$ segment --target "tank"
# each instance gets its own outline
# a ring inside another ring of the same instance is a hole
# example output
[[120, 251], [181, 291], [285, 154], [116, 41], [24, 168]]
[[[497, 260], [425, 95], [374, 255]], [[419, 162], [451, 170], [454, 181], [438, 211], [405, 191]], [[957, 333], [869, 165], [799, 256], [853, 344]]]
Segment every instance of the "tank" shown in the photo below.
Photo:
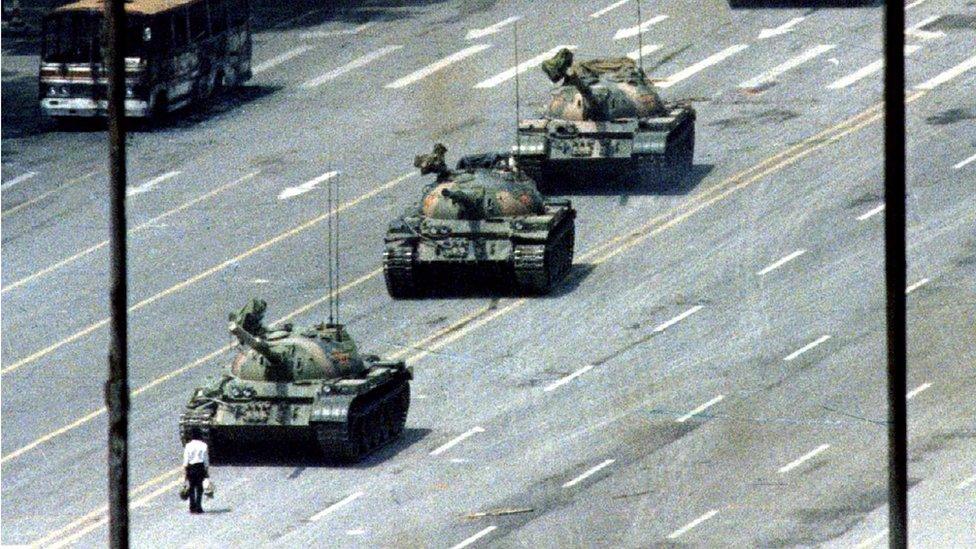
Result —
[[629, 58], [609, 58], [575, 62], [571, 51], [564, 49], [542, 64], [543, 71], [556, 84], [542, 118], [519, 121], [517, 144], [512, 148], [520, 168], [545, 187], [556, 181], [575, 183], [631, 178], [643, 175], [668, 182], [681, 177], [692, 167], [694, 149], [696, 112], [689, 104], [663, 102], [642, 70]]
[[487, 275], [520, 294], [546, 294], [571, 270], [573, 260], [576, 212], [568, 199], [544, 199], [532, 180], [512, 168], [509, 154], [484, 154], [464, 157], [453, 171], [444, 162], [445, 147], [437, 143], [432, 154], [417, 156], [414, 163], [423, 175], [435, 174], [437, 179], [423, 188], [421, 200], [392, 222], [385, 237], [384, 274], [388, 293], [395, 298], [408, 298], [429, 295], [458, 280], [470, 280], [472, 275]]
[[198, 427], [218, 460], [249, 443], [292, 442], [319, 449], [326, 458], [341, 461], [355, 461], [399, 436], [403, 431], [409, 407], [411, 372], [402, 361], [384, 361], [375, 356], [360, 354], [354, 341], [341, 324], [320, 323], [306, 328], [298, 328], [290, 324], [267, 328], [262, 322], [266, 304], [260, 300], [252, 300], [246, 307], [230, 315], [229, 331], [239, 344], [239, 352], [218, 378], [194, 390], [179, 420], [180, 438], [185, 445], [192, 428]]

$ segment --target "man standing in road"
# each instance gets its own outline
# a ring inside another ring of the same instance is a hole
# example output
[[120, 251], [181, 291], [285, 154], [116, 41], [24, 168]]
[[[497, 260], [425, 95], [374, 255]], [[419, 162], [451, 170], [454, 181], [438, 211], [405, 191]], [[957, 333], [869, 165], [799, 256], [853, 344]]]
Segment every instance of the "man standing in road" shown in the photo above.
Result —
[[202, 439], [200, 428], [193, 428], [190, 432], [190, 440], [185, 446], [183, 453], [183, 463], [186, 481], [189, 485], [189, 510], [191, 514], [203, 513], [201, 502], [204, 490], [203, 485], [204, 481], [208, 476], [209, 457], [208, 452], [208, 446]]

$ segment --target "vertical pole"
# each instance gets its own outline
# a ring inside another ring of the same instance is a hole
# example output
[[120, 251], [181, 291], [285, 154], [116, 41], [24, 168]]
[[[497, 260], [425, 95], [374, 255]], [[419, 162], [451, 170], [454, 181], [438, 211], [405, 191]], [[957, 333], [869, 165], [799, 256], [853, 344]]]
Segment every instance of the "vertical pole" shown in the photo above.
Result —
[[903, 0], [889, 0], [885, 8], [885, 189], [885, 264], [887, 332], [889, 477], [888, 481], [889, 511], [889, 546], [893, 549], [907, 548], [908, 488], [907, 447], [907, 391], [906, 280], [906, 158], [904, 36], [905, 10]]
[[128, 468], [128, 425], [129, 393], [127, 377], [127, 287], [125, 199], [126, 183], [126, 168], [124, 104], [125, 92], [125, 35], [126, 23], [123, 0], [105, 0], [104, 60], [108, 75], [108, 120], [111, 216], [110, 220], [111, 266], [110, 306], [111, 310], [111, 337], [108, 361], [108, 377], [105, 387], [105, 396], [108, 413], [108, 467], [109, 545], [112, 549], [127, 549], [129, 545]]

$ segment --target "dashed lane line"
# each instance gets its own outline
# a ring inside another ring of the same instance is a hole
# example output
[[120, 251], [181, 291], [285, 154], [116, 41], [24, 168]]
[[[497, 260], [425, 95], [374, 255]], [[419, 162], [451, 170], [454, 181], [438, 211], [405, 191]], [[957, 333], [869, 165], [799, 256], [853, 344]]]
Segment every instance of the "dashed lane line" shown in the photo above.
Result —
[[831, 335], [824, 335], [811, 342], [790, 354], [785, 357], [783, 361], [790, 362], [823, 343], [831, 339]]
[[300, 86], [304, 89], [313, 89], [352, 71], [361, 68], [402, 48], [402, 45], [389, 45], [365, 54], [354, 60], [348, 63], [305, 82]]
[[467, 439], [476, 434], [485, 432], [485, 428], [478, 426], [472, 428], [451, 440], [441, 446], [430, 452], [430, 456], [435, 456], [440, 455]]
[[376, 24], [376, 21], [365, 23], [353, 28], [349, 29], [321, 30], [304, 32], [299, 36], [304, 39], [309, 39], [326, 38], [340, 36], [349, 36], [356, 35]]
[[316, 522], [326, 516], [349, 504], [366, 494], [362, 491], [357, 491], [337, 502], [330, 505], [309, 518], [309, 521]]
[[36, 176], [38, 174], [35, 172], [27, 172], [15, 177], [8, 181], [4, 183], [0, 184], [0, 190], [7, 190], [19, 184], [29, 180]]
[[748, 48], [748, 45], [742, 44], [738, 44], [729, 47], [706, 58], [686, 68], [681, 70], [662, 81], [656, 83], [657, 87], [668, 88], [710, 67], [715, 65]]
[[855, 218], [859, 221], [864, 221], [880, 213], [885, 210], [885, 205], [881, 204], [864, 213]]
[[[884, 59], [879, 59], [848, 75], [840, 78], [828, 85], [827, 89], [835, 90], [849, 87], [857, 82], [880, 71], [884, 65]], [[905, 55], [909, 55], [922, 48], [918, 45], [906, 45], [904, 48]]]
[[589, 364], [568, 375], [563, 377], [547, 386], [542, 390], [545, 392], [550, 392], [570, 382], [586, 373], [594, 368], [594, 364]]
[[755, 89], [760, 88], [776, 81], [777, 78], [787, 72], [803, 64], [808, 62], [825, 53], [834, 49], [837, 46], [833, 44], [821, 44], [812, 47], [776, 66], [754, 77], [739, 84], [739, 89]]
[[795, 469], [811, 459], [822, 453], [830, 448], [830, 444], [823, 444], [793, 461], [785, 465], [778, 470], [778, 474], [785, 474]]
[[574, 45], [560, 45], [520, 63], [516, 66], [506, 70], [475, 85], [475, 89], [486, 89], [495, 87], [534, 67], [539, 65], [544, 61], [552, 57], [563, 48], [571, 50], [575, 50], [578, 47]]
[[146, 193], [153, 189], [156, 185], [178, 176], [183, 172], [174, 170], [153, 178], [146, 182], [140, 185], [126, 187], [125, 197], [132, 197], [137, 195]]
[[504, 20], [484, 28], [469, 30], [465, 37], [466, 40], [475, 40], [501, 31], [501, 29], [520, 20], [521, 16], [512, 16]]
[[613, 38], [615, 40], [620, 40], [634, 37], [638, 35], [646, 32], [653, 26], [668, 19], [670, 17], [662, 14], [654, 16], [636, 26], [628, 28], [621, 29], [617, 31]]
[[485, 528], [477, 533], [457, 544], [451, 547], [451, 549], [462, 549], [469, 546], [473, 544], [482, 538], [488, 535], [498, 528], [493, 525]]
[[910, 400], [916, 396], [917, 396], [931, 387], [933, 384], [926, 382], [917, 387], [906, 394], [906, 400]]
[[79, 177], [72, 179], [61, 185], [55, 188], [43, 193], [24, 202], [2, 211], [0, 211], [0, 217], [14, 213], [49, 197], [63, 191], [68, 187], [89, 179], [100, 173], [101, 170], [94, 170]]
[[567, 482], [562, 485], [563, 488], [569, 488], [574, 486], [605, 468], [616, 462], [614, 459], [608, 459], [589, 469], [580, 475]]
[[719, 395], [684, 415], [676, 419], [676, 423], [683, 423], [691, 419], [700, 414], [712, 406], [720, 402], [725, 398], [724, 395]]
[[667, 536], [668, 540], [673, 540], [677, 539], [701, 524], [717, 515], [719, 511], [714, 509], [707, 512], [678, 529], [674, 531]]
[[908, 295], [927, 284], [931, 281], [927, 278], [924, 278], [911, 285], [906, 288], [906, 295]]
[[854, 549], [866, 549], [872, 547], [886, 537], [888, 533], [888, 529], [885, 529], [866, 539], [860, 543], [854, 546]]
[[701, 310], [704, 307], [701, 305], [696, 305], [659, 325], [653, 329], [653, 333], [659, 333], [664, 331]]
[[793, 252], [769, 265], [756, 273], [757, 275], [762, 276], [771, 272], [799, 257], [805, 254], [807, 250], [801, 249]]
[[975, 161], [976, 161], [976, 154], [975, 154], [959, 162], [953, 166], [953, 169], [958, 170], [962, 168]]
[[276, 197], [280, 200], [285, 200], [308, 193], [317, 188], [319, 184], [330, 180], [338, 176], [340, 172], [333, 170], [325, 173], [297, 186], [284, 188]]
[[627, 57], [636, 61], [640, 61], [640, 58], [644, 57], [656, 51], [660, 50], [663, 46], [659, 44], [646, 44], [642, 46], [642, 47], [627, 54]]
[[[168, 288], [136, 303], [128, 308], [128, 314], [133, 313], [170, 295], [178, 292], [231, 266], [235, 265], [241, 261], [280, 242], [305, 231], [341, 212], [346, 210], [395, 186], [416, 173], [410, 172], [342, 204], [330, 211], [313, 218], [237, 255]], [[8, 374], [49, 354], [64, 346], [90, 334], [109, 324], [109, 318], [104, 318], [73, 334], [27, 356], [0, 370], [0, 374]]]
[[611, 4], [594, 12], [590, 14], [590, 18], [594, 19], [599, 18], [608, 13], [618, 8], [631, 1], [632, 0], [617, 0]]
[[397, 80], [386, 85], [385, 88], [392, 89], [400, 89], [412, 84], [448, 67], [449, 66], [490, 48], [491, 44], [478, 44], [463, 49], [432, 63]]
[[259, 63], [252, 68], [252, 75], [256, 75], [271, 69], [292, 59], [314, 48], [312, 45], [301, 45], [279, 55]]
[[950, 81], [968, 71], [976, 67], [976, 54], [966, 60], [951, 68], [922, 83], [915, 86], [916, 89], [928, 91], [932, 90], [941, 85]]

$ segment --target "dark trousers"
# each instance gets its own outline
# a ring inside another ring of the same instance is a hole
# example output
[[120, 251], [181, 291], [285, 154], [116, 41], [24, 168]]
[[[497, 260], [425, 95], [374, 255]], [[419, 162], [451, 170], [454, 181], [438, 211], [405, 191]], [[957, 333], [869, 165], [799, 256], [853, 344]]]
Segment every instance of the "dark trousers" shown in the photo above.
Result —
[[189, 509], [191, 513], [202, 513], [203, 511], [201, 503], [203, 494], [203, 480], [208, 477], [205, 463], [198, 463], [189, 465], [185, 468], [186, 478], [190, 486], [189, 501]]

